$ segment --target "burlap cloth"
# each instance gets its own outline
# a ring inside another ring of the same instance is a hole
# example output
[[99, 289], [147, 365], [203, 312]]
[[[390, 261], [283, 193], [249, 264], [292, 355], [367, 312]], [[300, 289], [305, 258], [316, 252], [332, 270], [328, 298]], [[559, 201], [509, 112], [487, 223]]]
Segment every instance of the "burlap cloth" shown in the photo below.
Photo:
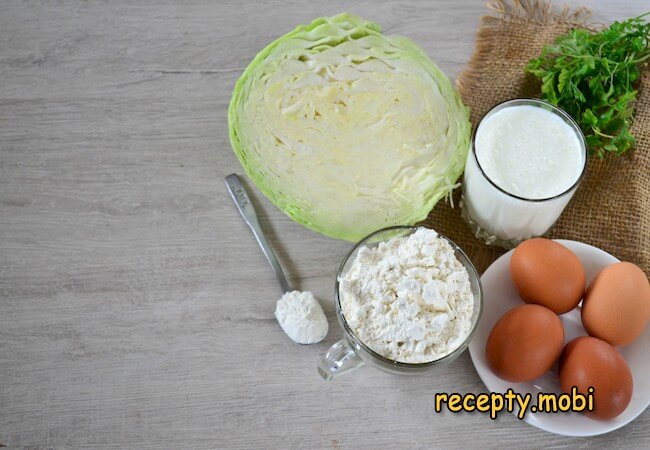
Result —
[[[576, 240], [601, 248], [620, 259], [638, 264], [648, 275], [650, 268], [650, 71], [646, 67], [639, 90], [632, 131], [637, 140], [636, 149], [623, 156], [612, 156], [601, 160], [596, 157], [589, 158], [587, 173], [572, 200], [548, 237]], [[471, 121], [474, 128], [482, 116], [497, 103], [516, 97], [540, 97], [540, 84], [535, 78], [524, 74], [524, 67], [531, 58], [538, 56], [543, 46], [570, 29], [585, 25], [590, 13], [585, 8], [570, 12], [567, 8], [558, 10], [545, 1], [533, 0], [499, 1], [488, 4], [493, 13], [481, 18], [474, 54], [465, 69], [458, 77], [456, 85], [465, 103], [471, 110]], [[505, 250], [486, 246], [475, 238], [461, 218], [458, 203], [461, 193], [459, 188], [454, 195], [455, 208], [444, 202], [439, 202], [425, 222], [454, 241], [466, 251], [481, 273]]]

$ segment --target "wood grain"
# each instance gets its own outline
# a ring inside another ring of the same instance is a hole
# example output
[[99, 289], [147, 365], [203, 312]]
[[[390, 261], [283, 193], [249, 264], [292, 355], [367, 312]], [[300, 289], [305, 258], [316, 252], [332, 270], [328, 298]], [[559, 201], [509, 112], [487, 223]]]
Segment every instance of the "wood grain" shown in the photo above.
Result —
[[[650, 418], [646, 412], [627, 427], [602, 437], [570, 439], [541, 432], [505, 414], [494, 422], [479, 414], [434, 414], [433, 393], [440, 391], [481, 392], [485, 389], [466, 354], [435, 376], [402, 379], [366, 368], [328, 384], [315, 371], [316, 360], [340, 337], [333, 311], [334, 272], [350, 244], [321, 237], [292, 222], [252, 188], [264, 224], [292, 282], [322, 298], [332, 329], [324, 343], [301, 347], [290, 342], [273, 319], [273, 306], [280, 293], [272, 272], [227, 196], [222, 177], [241, 170], [228, 144], [226, 110], [234, 82], [248, 62], [267, 42], [311, 18], [347, 10], [381, 23], [387, 32], [406, 35], [418, 42], [453, 79], [471, 54], [479, 17], [486, 12], [482, 1], [359, 1], [352, 3], [335, 0], [326, 2], [154, 1], [10, 1], [0, 3], [0, 362], [0, 443], [9, 447], [76, 448], [338, 448], [521, 447], [647, 447], [650, 443]], [[582, 1], [594, 11], [594, 19], [604, 21], [636, 15], [649, 7], [646, 1]]]

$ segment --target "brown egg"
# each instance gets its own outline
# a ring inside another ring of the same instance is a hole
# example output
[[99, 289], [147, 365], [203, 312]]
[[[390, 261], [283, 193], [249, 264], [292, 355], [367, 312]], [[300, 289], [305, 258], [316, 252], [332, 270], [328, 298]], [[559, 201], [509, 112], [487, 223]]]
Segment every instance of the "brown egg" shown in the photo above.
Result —
[[621, 414], [626, 408], [631, 400], [633, 389], [633, 381], [631, 372], [625, 360], [614, 347], [602, 340], [587, 336], [581, 336], [568, 343], [563, 352], [559, 362], [560, 385], [563, 391], [569, 394], [574, 385], [580, 393], [587, 395], [589, 387], [594, 387], [594, 411], [586, 414], [594, 418], [605, 420], [613, 418]]
[[549, 370], [561, 354], [564, 342], [564, 331], [560, 320], [557, 315], [547, 308], [539, 305], [530, 304], [516, 307], [504, 314], [495, 324], [487, 340], [486, 353], [488, 363], [495, 374], [502, 379], [513, 382], [524, 382], [534, 380]]
[[535, 238], [524, 241], [517, 246], [510, 260], [510, 272], [512, 280], [520, 296], [525, 303], [535, 303], [546, 307], [558, 314], [566, 313], [577, 306], [585, 292], [586, 282], [584, 268], [576, 255], [564, 246], [549, 239]]
[[584, 298], [581, 314], [584, 327], [590, 335], [600, 338], [615, 346], [625, 345], [630, 343], [642, 334], [650, 317], [650, 284], [644, 273], [640, 268], [629, 262], [620, 262], [602, 269], [591, 283]]

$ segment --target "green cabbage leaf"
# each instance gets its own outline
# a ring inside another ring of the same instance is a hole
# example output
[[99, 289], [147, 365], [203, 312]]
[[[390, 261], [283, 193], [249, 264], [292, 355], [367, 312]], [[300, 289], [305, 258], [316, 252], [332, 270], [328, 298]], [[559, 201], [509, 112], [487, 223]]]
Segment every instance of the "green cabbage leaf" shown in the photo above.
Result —
[[412, 224], [425, 218], [438, 200], [450, 193], [463, 169], [470, 142], [470, 126], [467, 109], [449, 80], [415, 43], [404, 37], [382, 35], [379, 25], [345, 13], [329, 18], [320, 18], [281, 37], [262, 50], [245, 70], [234, 89], [228, 115], [232, 147], [249, 177], [274, 204], [299, 223], [331, 237], [355, 241], [376, 230], [387, 226]]

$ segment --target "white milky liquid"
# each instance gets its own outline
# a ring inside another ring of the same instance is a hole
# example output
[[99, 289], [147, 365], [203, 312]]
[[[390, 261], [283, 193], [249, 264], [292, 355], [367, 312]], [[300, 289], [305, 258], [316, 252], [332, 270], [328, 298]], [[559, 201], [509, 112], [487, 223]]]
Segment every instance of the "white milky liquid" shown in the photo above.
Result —
[[[475, 137], [476, 157], [485, 176], [481, 172], [471, 151], [468, 156], [464, 179], [464, 199], [470, 217], [482, 228], [492, 235], [506, 241], [519, 240], [544, 234], [555, 222], [572, 196], [574, 189], [563, 196], [576, 182], [582, 173], [585, 162], [584, 148], [576, 132], [558, 115], [541, 107], [526, 105], [506, 106], [487, 116], [480, 124]], [[547, 200], [534, 202], [518, 199], [511, 195], [531, 200]], [[505, 193], [494, 187], [495, 183]]]
[[548, 198], [561, 194], [570, 188], [579, 177], [582, 171], [584, 155], [578, 137], [574, 131], [562, 118], [547, 110], [536, 106], [520, 105], [505, 108], [487, 117], [480, 125], [475, 139], [477, 156], [480, 165], [488, 178], [508, 193], [530, 199], [541, 199]]

